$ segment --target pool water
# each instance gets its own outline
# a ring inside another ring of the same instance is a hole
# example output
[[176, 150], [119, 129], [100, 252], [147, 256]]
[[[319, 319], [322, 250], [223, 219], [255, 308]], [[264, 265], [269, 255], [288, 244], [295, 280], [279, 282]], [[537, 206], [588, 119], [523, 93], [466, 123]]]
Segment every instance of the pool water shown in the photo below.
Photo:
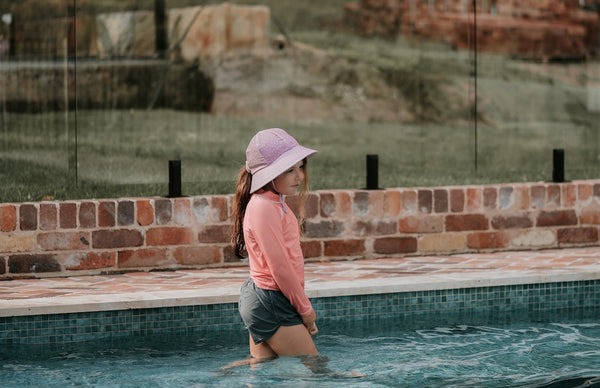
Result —
[[[329, 359], [327, 366], [330, 372], [312, 373], [299, 358], [284, 357], [252, 366], [247, 365], [225, 370], [220, 368], [248, 356], [246, 333], [231, 333], [209, 341], [193, 336], [172, 336], [133, 338], [113, 343], [97, 343], [59, 348], [0, 349], [0, 385], [4, 387], [51, 386], [136, 387], [268, 386], [373, 387], [579, 387], [600, 386], [600, 323], [590, 320], [577, 322], [527, 323], [483, 326], [477, 325], [431, 325], [426, 328], [396, 328], [393, 321], [361, 326], [357, 329], [337, 328], [334, 324], [326, 325], [315, 338], [320, 353]], [[363, 373], [365, 377], [353, 378], [343, 374], [352, 371]]]

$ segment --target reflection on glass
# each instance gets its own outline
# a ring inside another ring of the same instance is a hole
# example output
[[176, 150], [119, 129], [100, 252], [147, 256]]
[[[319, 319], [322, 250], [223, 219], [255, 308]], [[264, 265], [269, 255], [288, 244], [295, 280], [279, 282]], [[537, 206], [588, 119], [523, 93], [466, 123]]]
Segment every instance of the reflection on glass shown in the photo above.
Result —
[[181, 160], [184, 195], [233, 192], [235, 174], [244, 162], [244, 146], [258, 129], [282, 126], [302, 142], [322, 151], [310, 164], [312, 189], [364, 187], [366, 154], [378, 154], [380, 187], [412, 186], [548, 180], [552, 178], [552, 149], [564, 149], [566, 180], [595, 178], [599, 171], [600, 68], [598, 64], [599, 1], [476, 0], [314, 1], [274, 0], [227, 2], [187, 0], [7, 0], [0, 4], [1, 179], [8, 183], [0, 193], [0, 202], [68, 198], [167, 195], [168, 160]]

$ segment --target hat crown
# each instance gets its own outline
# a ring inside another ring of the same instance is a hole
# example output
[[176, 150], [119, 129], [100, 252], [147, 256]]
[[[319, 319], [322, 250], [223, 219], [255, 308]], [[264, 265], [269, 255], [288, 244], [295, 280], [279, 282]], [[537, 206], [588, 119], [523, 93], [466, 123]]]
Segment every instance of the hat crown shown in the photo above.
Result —
[[276, 161], [280, 157], [287, 152], [300, 145], [295, 139], [282, 129], [276, 128], [259, 131], [252, 139], [249, 144], [246, 151], [246, 165], [248, 170], [253, 174], [270, 165]]

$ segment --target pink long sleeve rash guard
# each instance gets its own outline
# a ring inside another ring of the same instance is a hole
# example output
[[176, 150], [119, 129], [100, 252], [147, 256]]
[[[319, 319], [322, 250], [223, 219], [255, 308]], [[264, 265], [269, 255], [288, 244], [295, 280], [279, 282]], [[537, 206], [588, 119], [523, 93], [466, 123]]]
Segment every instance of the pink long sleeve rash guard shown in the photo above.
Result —
[[280, 201], [279, 195], [269, 191], [262, 190], [252, 195], [246, 209], [243, 226], [244, 236], [247, 251], [249, 256], [250, 276], [258, 287], [270, 290], [279, 290], [284, 294], [291, 304], [302, 317], [310, 315], [313, 310], [312, 306], [304, 291], [304, 260], [299, 241], [300, 234], [298, 222], [293, 212]]

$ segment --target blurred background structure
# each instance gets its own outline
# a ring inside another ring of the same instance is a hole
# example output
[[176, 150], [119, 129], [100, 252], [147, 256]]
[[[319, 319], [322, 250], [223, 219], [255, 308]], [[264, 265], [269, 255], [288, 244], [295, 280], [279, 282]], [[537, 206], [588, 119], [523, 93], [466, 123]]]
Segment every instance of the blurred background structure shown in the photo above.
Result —
[[566, 179], [596, 179], [600, 172], [600, 66], [598, 61], [600, 0], [334, 0], [322, 1], [266, 0], [226, 2], [191, 0], [7, 0], [0, 1], [0, 177], [3, 183], [0, 202], [166, 194], [168, 160], [182, 160], [184, 194], [232, 193], [237, 170], [243, 164], [245, 144], [258, 129], [281, 126], [322, 153], [311, 164], [312, 189], [364, 187], [364, 155], [379, 154], [380, 186], [389, 187], [550, 180], [553, 148], [565, 149]]

